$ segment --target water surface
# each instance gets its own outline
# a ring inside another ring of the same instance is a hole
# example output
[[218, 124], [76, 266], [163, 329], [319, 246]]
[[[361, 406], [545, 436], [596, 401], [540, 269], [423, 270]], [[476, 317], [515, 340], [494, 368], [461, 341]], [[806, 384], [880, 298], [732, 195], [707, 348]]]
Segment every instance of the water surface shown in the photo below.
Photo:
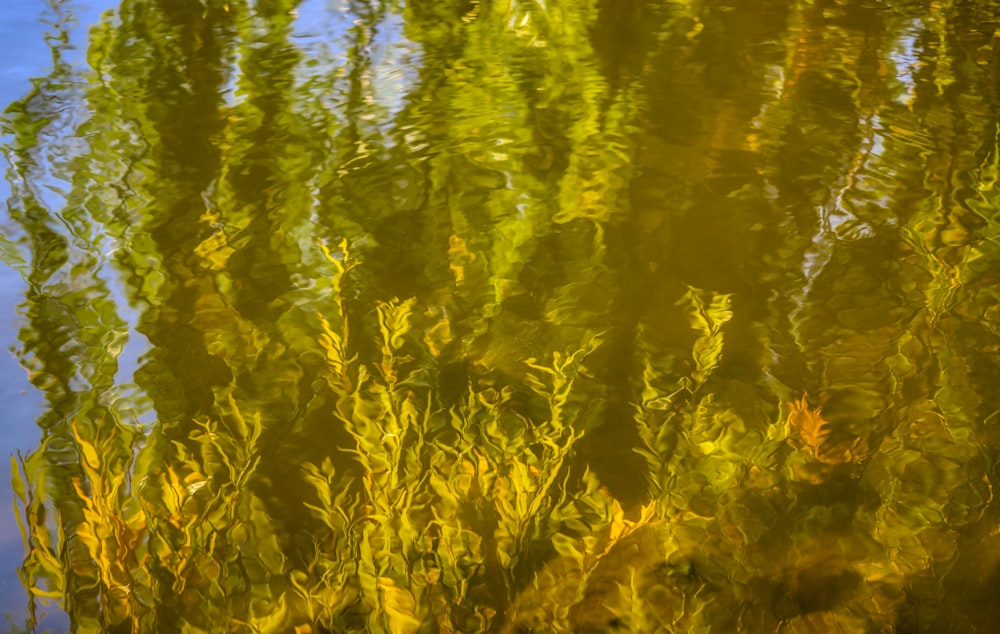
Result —
[[[3, 522], [1, 577], [25, 588], [6, 609], [14, 630], [92, 632], [996, 632], [1000, 621], [994, 590], [1000, 582], [1000, 508], [994, 498], [1000, 443], [1000, 197], [996, 189], [1000, 160], [1000, 3], [594, 0], [501, 1], [125, 0], [99, 17], [94, 7], [59, 1], [21, 33], [33, 79], [17, 83], [3, 120], [7, 196], [2, 239], [4, 319], [11, 345], [9, 429], [14, 515]], [[21, 20], [27, 5], [11, 4], [0, 17]]]

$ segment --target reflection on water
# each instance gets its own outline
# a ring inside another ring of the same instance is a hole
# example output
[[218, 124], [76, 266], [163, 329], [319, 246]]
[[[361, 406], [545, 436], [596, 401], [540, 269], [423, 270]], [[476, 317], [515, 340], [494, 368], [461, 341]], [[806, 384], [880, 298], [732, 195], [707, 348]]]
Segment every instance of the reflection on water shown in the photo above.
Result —
[[45, 403], [37, 424], [39, 445], [13, 460], [12, 480], [26, 553], [16, 566], [30, 599], [13, 622], [30, 632], [44, 612], [63, 610], [79, 632], [995, 632], [1000, 618], [992, 593], [1000, 579], [997, 502], [1000, 254], [997, 3], [737, 2], [646, 1], [453, 2], [125, 1], [91, 27], [84, 68], [66, 63], [54, 37], [55, 69], [6, 110], [9, 216], [0, 254], [24, 279], [16, 354]]

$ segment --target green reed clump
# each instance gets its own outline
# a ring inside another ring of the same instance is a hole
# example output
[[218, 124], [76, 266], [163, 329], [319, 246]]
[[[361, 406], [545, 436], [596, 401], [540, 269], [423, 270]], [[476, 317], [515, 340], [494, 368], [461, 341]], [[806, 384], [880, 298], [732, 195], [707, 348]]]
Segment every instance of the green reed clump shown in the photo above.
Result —
[[[36, 466], [37, 454], [21, 462], [15, 486], [25, 516], [25, 584], [36, 598], [58, 601], [83, 631], [176, 629], [189, 632], [212, 631], [221, 623], [232, 632], [318, 631], [393, 633], [500, 631], [531, 623], [558, 632], [576, 631], [597, 587], [614, 586], [599, 599], [619, 612], [635, 609], [635, 622], [654, 623], [660, 617], [647, 604], [648, 575], [623, 554], [653, 534], [680, 551], [688, 534], [668, 527], [708, 521], [682, 506], [691, 484], [670, 468], [711, 471], [719, 501], [736, 476], [736, 429], [713, 436], [709, 429], [728, 420], [699, 392], [721, 357], [721, 326], [728, 318], [728, 298], [691, 293], [688, 301], [697, 338], [689, 377], [665, 394], [652, 355], [645, 357], [647, 382], [637, 420], [651, 476], [651, 502], [630, 517], [590, 470], [579, 468], [573, 458], [588, 421], [587, 357], [601, 346], [601, 336], [589, 335], [574, 347], [521, 361], [519, 372], [502, 374], [471, 361], [464, 389], [445, 400], [437, 370], [443, 350], [414, 326], [421, 313], [416, 299], [378, 301], [361, 316], [350, 311], [345, 294], [357, 265], [345, 241], [335, 254], [323, 249], [332, 271], [327, 309], [316, 316], [316, 347], [325, 362], [322, 377], [329, 395], [321, 412], [347, 435], [348, 445], [302, 461], [284, 487], [296, 519], [275, 515], [276, 504], [265, 496], [278, 452], [268, 446], [296, 427], [281, 427], [234, 386], [216, 388], [212, 413], [189, 421], [161, 422], [143, 435], [123, 424], [71, 428], [80, 468], [68, 494], [56, 496], [45, 489], [50, 466]], [[662, 428], [663, 419], [687, 425], [683, 452]], [[312, 544], [293, 546], [290, 525], [308, 531]], [[79, 601], [81, 583], [94, 588], [90, 602]], [[665, 558], [662, 544], [649, 551]]]
[[[585, 475], [586, 488], [576, 496], [567, 462], [583, 432], [580, 404], [573, 397], [585, 357], [601, 343], [595, 336], [569, 352], [555, 352], [548, 363], [533, 359], [524, 360], [525, 385], [498, 384], [487, 369], [481, 367], [458, 402], [445, 408], [428, 366], [415, 361], [416, 356], [430, 357], [424, 343], [410, 335], [415, 300], [377, 302], [376, 357], [366, 364], [352, 351], [352, 327], [339, 293], [351, 265], [345, 243], [338, 258], [327, 255], [335, 269], [333, 304], [343, 312], [321, 318], [329, 367], [328, 384], [336, 395], [336, 416], [356, 443], [350, 450], [360, 471], [356, 479], [335, 479], [332, 461], [304, 466], [308, 481], [316, 490], [317, 501], [309, 507], [331, 532], [326, 543], [338, 545], [338, 551], [323, 554], [325, 571], [336, 561], [353, 562], [327, 578], [326, 585], [352, 589], [369, 631], [418, 632], [434, 624], [445, 631], [487, 631], [524, 584], [517, 571], [529, 573], [547, 551], [567, 550], [574, 539], [583, 543], [593, 531], [577, 506], [599, 507], [610, 518], [611, 499], [597, 487], [591, 475]], [[532, 417], [516, 404], [518, 390], [544, 404], [541, 415]], [[595, 547], [580, 546], [581, 554]]]

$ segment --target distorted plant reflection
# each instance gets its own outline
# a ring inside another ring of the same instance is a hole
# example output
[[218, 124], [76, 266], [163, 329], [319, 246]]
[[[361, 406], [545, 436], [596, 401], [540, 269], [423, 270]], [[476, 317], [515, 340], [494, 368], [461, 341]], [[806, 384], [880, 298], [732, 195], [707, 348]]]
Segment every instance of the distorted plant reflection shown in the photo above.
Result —
[[23, 628], [44, 629], [46, 611], [63, 610], [77, 632], [638, 632], [995, 632], [1000, 616], [991, 593], [1000, 577], [997, 501], [1000, 260], [995, 33], [1000, 4], [991, 0], [891, 7], [856, 0], [746, 3], [626, 0], [343, 2], [338, 8], [298, 0], [125, 0], [91, 29], [85, 69], [65, 62], [64, 35], [74, 5], [54, 2], [53, 71], [3, 115], [12, 196], [0, 255], [25, 281], [17, 357], [45, 400], [39, 446], [11, 460], [16, 510], [26, 554], [18, 569], [29, 598]]

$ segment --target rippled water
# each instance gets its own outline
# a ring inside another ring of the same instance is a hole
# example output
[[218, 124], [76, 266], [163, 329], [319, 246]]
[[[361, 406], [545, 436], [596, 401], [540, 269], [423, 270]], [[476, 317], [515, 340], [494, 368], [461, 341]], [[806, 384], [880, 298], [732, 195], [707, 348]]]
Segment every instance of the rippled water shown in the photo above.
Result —
[[11, 355], [2, 372], [14, 511], [0, 522], [0, 587], [12, 631], [139, 632], [752, 632], [1000, 632], [1000, 507], [994, 499], [1000, 445], [1000, 63], [998, 2], [540, 0], [462, 1], [124, 0], [118, 5], [4, 3], [0, 20], [13, 25], [10, 100], [3, 119], [8, 198], [0, 237], [2, 320]]

